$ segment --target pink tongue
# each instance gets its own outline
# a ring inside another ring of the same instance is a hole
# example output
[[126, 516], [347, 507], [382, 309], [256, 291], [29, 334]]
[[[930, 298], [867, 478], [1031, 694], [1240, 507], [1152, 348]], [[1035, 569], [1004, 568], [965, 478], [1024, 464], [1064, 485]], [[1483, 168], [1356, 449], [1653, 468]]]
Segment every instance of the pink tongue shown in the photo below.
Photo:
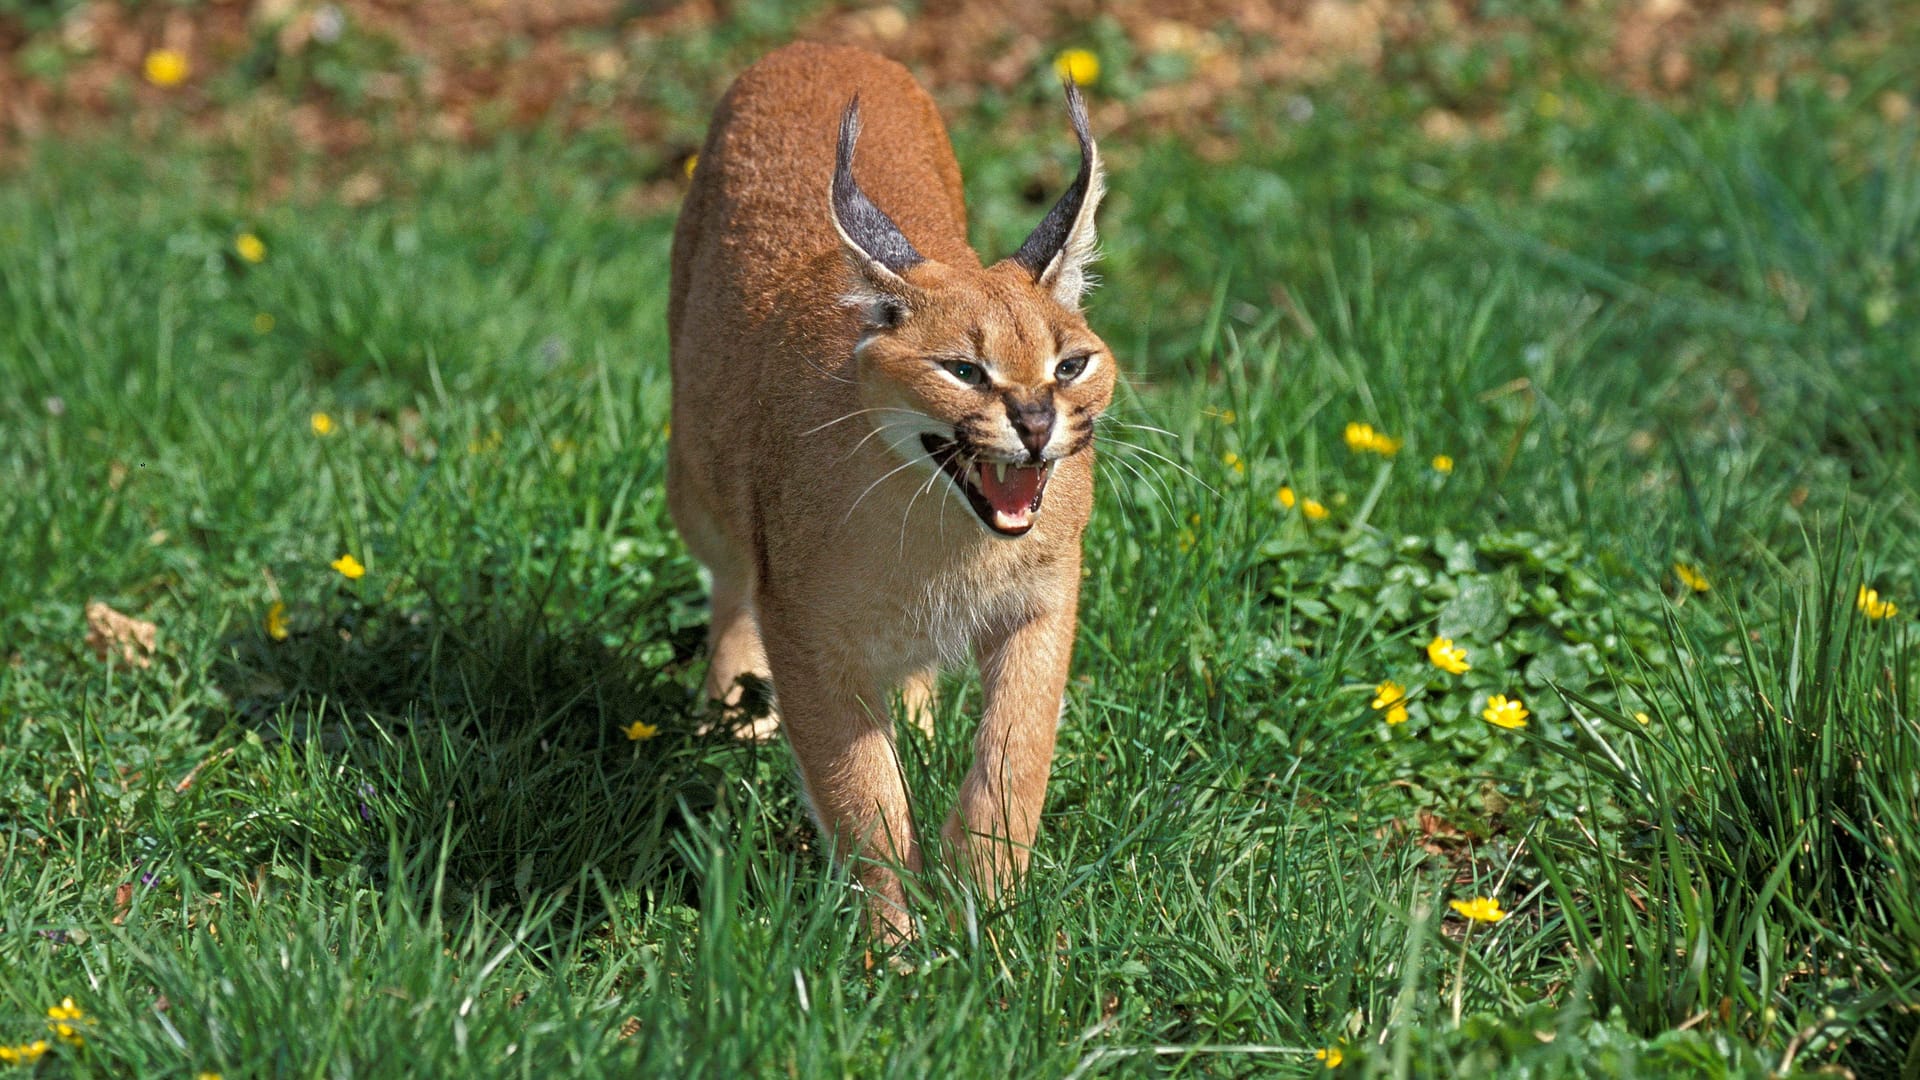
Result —
[[1045, 467], [1008, 466], [1004, 482], [997, 478], [997, 466], [986, 464], [979, 468], [979, 485], [981, 492], [994, 509], [1011, 518], [1021, 517], [1027, 512], [1045, 477]]

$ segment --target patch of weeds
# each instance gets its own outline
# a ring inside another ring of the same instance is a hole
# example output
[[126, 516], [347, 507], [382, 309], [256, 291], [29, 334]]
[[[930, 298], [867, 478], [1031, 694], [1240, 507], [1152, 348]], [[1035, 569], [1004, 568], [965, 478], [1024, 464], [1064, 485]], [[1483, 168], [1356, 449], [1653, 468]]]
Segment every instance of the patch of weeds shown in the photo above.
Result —
[[1554, 746], [1585, 767], [1590, 783], [1632, 817], [1620, 832], [1555, 829], [1534, 849], [1583, 961], [1591, 966], [1596, 1007], [1619, 1010], [1632, 1029], [1649, 1035], [1682, 1022], [1843, 1063], [1863, 1074], [1890, 1075], [1920, 1030], [1920, 936], [1912, 899], [1920, 865], [1914, 821], [1920, 805], [1920, 729], [1915, 720], [1916, 683], [1909, 623], [1868, 618], [1844, 562], [1835, 559], [1820, 581], [1797, 592], [1773, 623], [1750, 626], [1737, 618], [1731, 651], [1675, 619], [1665, 629], [1677, 661], [1650, 675], [1654, 690], [1646, 722], [1593, 695], [1567, 694], [1584, 738]]
[[[1484, 718], [1495, 695], [1523, 702], [1526, 723], [1558, 730], [1570, 715], [1559, 692], [1590, 694], [1629, 714], [1644, 708], [1646, 678], [1608, 679], [1607, 671], [1653, 672], [1663, 669], [1671, 657], [1660, 627], [1661, 596], [1632, 582], [1615, 590], [1602, 582], [1612, 562], [1589, 553], [1579, 541], [1521, 532], [1489, 532], [1470, 538], [1443, 531], [1431, 536], [1392, 536], [1370, 528], [1351, 535], [1294, 526], [1261, 543], [1258, 574], [1271, 603], [1287, 607], [1295, 635], [1322, 642], [1347, 641], [1338, 660], [1372, 662], [1364, 688], [1350, 688], [1351, 709], [1370, 718], [1386, 748], [1379, 765], [1422, 804], [1463, 799], [1523, 745]], [[1527, 784], [1530, 799], [1560, 790], [1569, 802], [1578, 797], [1562, 774], [1548, 773]], [[1244, 672], [1251, 679], [1273, 678], [1298, 664], [1262, 663], [1258, 654]], [[1414, 739], [1431, 750], [1415, 758], [1402, 751]]]

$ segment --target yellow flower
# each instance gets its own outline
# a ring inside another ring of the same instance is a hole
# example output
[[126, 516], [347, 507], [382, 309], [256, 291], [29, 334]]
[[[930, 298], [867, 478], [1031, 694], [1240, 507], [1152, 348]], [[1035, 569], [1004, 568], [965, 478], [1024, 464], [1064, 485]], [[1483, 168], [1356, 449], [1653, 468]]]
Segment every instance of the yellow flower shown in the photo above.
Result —
[[1426, 647], [1428, 657], [1434, 665], [1452, 674], [1458, 675], [1463, 674], [1471, 669], [1466, 650], [1454, 644], [1451, 638], [1436, 637]]
[[146, 79], [155, 86], [168, 88], [178, 85], [190, 75], [191, 68], [186, 56], [177, 50], [162, 48], [148, 53], [144, 60], [143, 69]]
[[1375, 687], [1375, 696], [1371, 703], [1371, 707], [1376, 710], [1382, 709], [1404, 701], [1406, 694], [1405, 688], [1388, 678]]
[[14, 1046], [0, 1045], [0, 1064], [12, 1065], [33, 1063], [43, 1056], [50, 1047], [46, 1039], [40, 1039]]
[[335, 428], [335, 423], [328, 413], [322, 412], [314, 412], [310, 417], [310, 427], [314, 435], [324, 437], [332, 433]]
[[349, 552], [329, 565], [349, 580], [357, 580], [364, 576], [366, 569], [364, 565]]
[[1469, 901], [1452, 900], [1449, 906], [1456, 912], [1475, 922], [1497, 923], [1507, 917], [1508, 913], [1501, 910], [1499, 902], [1496, 898], [1484, 897], [1477, 897]]
[[692, 179], [695, 173], [699, 158], [699, 154], [695, 153], [688, 156], [683, 165], [684, 176], [688, 179]]
[[1091, 85], [1098, 80], [1101, 68], [1099, 58], [1091, 51], [1079, 48], [1070, 48], [1058, 53], [1053, 60], [1053, 66], [1056, 73], [1063, 80], [1069, 79], [1080, 85]]
[[1237, 419], [1237, 415], [1235, 411], [1230, 408], [1219, 413], [1219, 418], [1224, 424], [1231, 425], [1235, 423]]
[[1877, 590], [1871, 589], [1863, 584], [1860, 587], [1856, 602], [1857, 608], [1871, 620], [1882, 620], [1892, 617], [1898, 613], [1897, 605], [1891, 600], [1882, 600]]
[[1633, 715], [1634, 720], [1642, 726], [1647, 726], [1651, 724], [1651, 719], [1648, 713], [1643, 711], [1636, 711]]
[[1325, 1068], [1330, 1070], [1339, 1067], [1344, 1059], [1343, 1052], [1336, 1046], [1315, 1050], [1315, 1059], [1324, 1063]]
[[221, 1074], [217, 1072], [207, 1071], [203, 1071], [196, 1074], [195, 1080], [223, 1080]]
[[629, 740], [642, 741], [655, 737], [659, 731], [658, 726], [640, 721], [636, 721], [622, 729]]
[[235, 252], [240, 258], [249, 263], [258, 264], [266, 258], [267, 248], [263, 241], [256, 235], [250, 232], [242, 232], [236, 238], [234, 244]]
[[1710, 583], [1704, 575], [1698, 568], [1682, 562], [1675, 562], [1672, 567], [1677, 578], [1689, 589], [1695, 592], [1703, 593], [1709, 591], [1711, 587]]
[[1444, 454], [1434, 456], [1430, 464], [1434, 471], [1443, 474], [1450, 474], [1454, 471], [1455, 463], [1453, 458]]
[[1355, 422], [1347, 424], [1344, 433], [1344, 439], [1349, 449], [1355, 452], [1370, 452], [1390, 457], [1397, 453], [1403, 444], [1401, 440], [1392, 438], [1365, 423]]
[[1180, 552], [1185, 553], [1191, 551], [1197, 542], [1197, 537], [1191, 529], [1183, 528], [1178, 539], [1178, 547]]
[[1392, 725], [1403, 723], [1408, 719], [1405, 688], [1388, 678], [1377, 685], [1371, 707], [1375, 710], [1386, 710], [1384, 719], [1387, 724]]
[[1245, 463], [1237, 453], [1230, 451], [1223, 455], [1222, 461], [1226, 466], [1234, 471], [1236, 475], [1244, 475], [1246, 470]]
[[81, 1045], [85, 1040], [73, 1022], [86, 1021], [84, 1011], [77, 1006], [71, 997], [65, 997], [59, 1006], [51, 1007], [47, 1010], [49, 1026], [59, 1039], [75, 1046]]
[[1284, 508], [1291, 509], [1297, 506], [1309, 521], [1319, 521], [1328, 517], [1328, 510], [1321, 502], [1310, 498], [1300, 498], [1291, 487], [1283, 486], [1275, 493], [1275, 500]]
[[271, 313], [261, 312], [255, 315], [253, 319], [253, 327], [258, 334], [266, 334], [272, 332], [276, 324], [275, 318]]
[[1484, 719], [1495, 726], [1507, 729], [1517, 729], [1525, 727], [1529, 712], [1518, 698], [1509, 699], [1506, 695], [1497, 694], [1490, 697], [1482, 714]]
[[289, 633], [285, 617], [285, 604], [280, 602], [275, 602], [268, 609], [265, 620], [266, 633], [272, 640], [283, 641], [288, 638]]

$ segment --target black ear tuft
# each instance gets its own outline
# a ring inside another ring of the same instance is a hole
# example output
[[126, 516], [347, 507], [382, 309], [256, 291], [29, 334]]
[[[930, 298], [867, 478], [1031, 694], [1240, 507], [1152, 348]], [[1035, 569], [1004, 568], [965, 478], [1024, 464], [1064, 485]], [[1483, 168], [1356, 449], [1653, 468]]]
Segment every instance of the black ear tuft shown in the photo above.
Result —
[[860, 132], [859, 103], [857, 94], [844, 111], [839, 132], [836, 162], [831, 189], [831, 205], [836, 224], [843, 238], [861, 255], [895, 275], [923, 261], [923, 257], [888, 216], [870, 201], [854, 179], [852, 168], [855, 147]]
[[1097, 150], [1092, 136], [1084, 99], [1073, 79], [1067, 78], [1064, 82], [1070, 118], [1081, 151], [1081, 162], [1075, 180], [1011, 258], [1040, 280], [1074, 238], [1077, 231], [1086, 235], [1086, 251], [1067, 253], [1083, 260], [1091, 257], [1091, 202], [1097, 205], [1102, 189]]

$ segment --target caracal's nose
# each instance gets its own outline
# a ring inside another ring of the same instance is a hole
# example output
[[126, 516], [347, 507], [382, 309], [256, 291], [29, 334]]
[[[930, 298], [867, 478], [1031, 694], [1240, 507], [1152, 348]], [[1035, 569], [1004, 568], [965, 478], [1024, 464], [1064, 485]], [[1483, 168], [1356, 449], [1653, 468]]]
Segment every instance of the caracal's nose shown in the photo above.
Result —
[[1027, 449], [1032, 460], [1038, 463], [1042, 458], [1043, 450], [1051, 438], [1056, 416], [1050, 400], [1019, 402], [1010, 398], [1006, 404], [1010, 423], [1021, 442]]

